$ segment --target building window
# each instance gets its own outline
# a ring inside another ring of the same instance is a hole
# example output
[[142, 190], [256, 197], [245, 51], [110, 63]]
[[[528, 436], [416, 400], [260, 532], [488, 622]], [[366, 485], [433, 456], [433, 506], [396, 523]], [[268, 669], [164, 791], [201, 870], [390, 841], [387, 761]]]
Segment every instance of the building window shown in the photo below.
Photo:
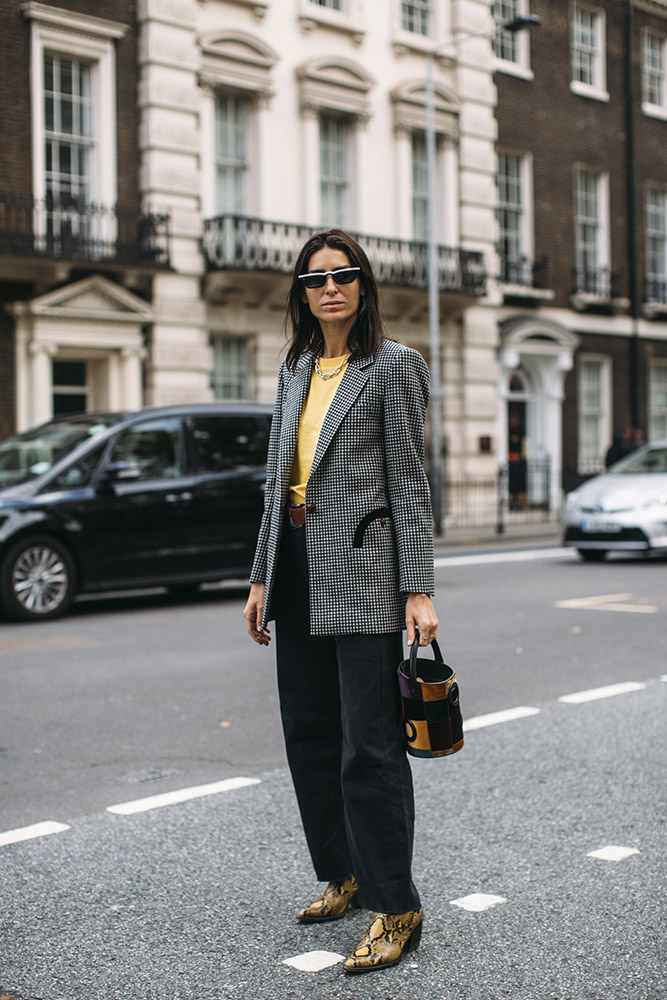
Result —
[[653, 441], [667, 438], [667, 361], [655, 361], [650, 364], [648, 374], [648, 440]]
[[603, 12], [574, 3], [571, 8], [571, 51], [572, 73], [571, 88], [575, 93], [607, 100], [609, 96], [606, 92], [605, 20]]
[[401, 26], [402, 30], [412, 33], [424, 36], [430, 36], [432, 32], [431, 26], [432, 8], [430, 0], [412, 0], [412, 2], [401, 1]]
[[322, 115], [320, 122], [320, 209], [321, 221], [324, 226], [344, 226], [347, 214], [347, 201], [349, 182], [349, 127], [344, 118]]
[[654, 302], [667, 303], [667, 190], [649, 185], [646, 196], [646, 263], [647, 299]]
[[527, 260], [525, 187], [523, 177], [523, 165], [521, 156], [505, 153], [499, 153], [498, 186], [498, 216], [500, 236], [501, 281], [512, 284], [523, 285], [531, 285], [530, 275], [525, 273], [530, 268], [530, 264]]
[[519, 6], [519, 0], [496, 0], [493, 7], [494, 18], [499, 27], [493, 41], [493, 47], [496, 57], [504, 61], [516, 63], [519, 61], [519, 52], [518, 48], [519, 34], [505, 31], [500, 26], [518, 17], [520, 13]]
[[343, 11], [343, 0], [309, 0], [316, 5], [339, 11]]
[[413, 239], [422, 242], [427, 240], [428, 234], [428, 198], [427, 175], [427, 158], [425, 136], [421, 133], [413, 133], [412, 138], [412, 219]]
[[611, 277], [608, 265], [608, 216], [606, 192], [607, 178], [584, 169], [576, 169], [575, 174], [575, 238], [576, 284], [577, 291], [607, 298], [611, 295]]
[[667, 114], [667, 94], [666, 53], [667, 43], [666, 39], [646, 30], [643, 37], [643, 68], [642, 79], [643, 103], [651, 108], [658, 108]]
[[604, 455], [611, 439], [611, 364], [609, 358], [582, 357], [579, 362], [578, 375], [578, 418], [579, 430], [578, 453], [578, 470], [583, 473], [601, 471], [604, 466]]
[[45, 53], [44, 62], [44, 143], [45, 185], [47, 197], [64, 205], [75, 203], [85, 204], [93, 199], [93, 166], [95, 150], [90, 66], [78, 60]]
[[247, 181], [248, 167], [247, 146], [248, 126], [247, 101], [240, 97], [228, 94], [217, 94], [215, 105], [215, 155], [216, 177], [216, 213], [221, 214], [227, 213], [244, 214], [247, 207]]
[[25, 16], [31, 20], [32, 43], [31, 50], [32, 128], [33, 144], [33, 192], [38, 203], [47, 202], [77, 207], [93, 203], [98, 211], [61, 213], [42, 213], [36, 208], [35, 229], [40, 235], [57, 229], [61, 232], [84, 225], [96, 226], [95, 239], [114, 239], [112, 213], [103, 213], [100, 208], [113, 208], [117, 201], [116, 104], [115, 43], [129, 30], [127, 25], [36, 3], [22, 4]]
[[225, 400], [241, 400], [250, 398], [250, 357], [249, 346], [247, 338], [220, 335], [212, 336], [213, 360], [213, 369], [211, 384], [215, 398]]

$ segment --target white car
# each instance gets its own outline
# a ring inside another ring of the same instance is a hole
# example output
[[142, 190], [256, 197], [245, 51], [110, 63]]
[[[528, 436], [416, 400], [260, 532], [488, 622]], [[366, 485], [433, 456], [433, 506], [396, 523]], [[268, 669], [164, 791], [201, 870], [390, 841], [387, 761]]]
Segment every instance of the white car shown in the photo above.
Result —
[[577, 548], [580, 557], [589, 561], [602, 561], [610, 551], [638, 551], [648, 553], [658, 550], [667, 550], [667, 440], [661, 440], [642, 447], [614, 464], [608, 471], [587, 481], [566, 496], [562, 517], [563, 545]]

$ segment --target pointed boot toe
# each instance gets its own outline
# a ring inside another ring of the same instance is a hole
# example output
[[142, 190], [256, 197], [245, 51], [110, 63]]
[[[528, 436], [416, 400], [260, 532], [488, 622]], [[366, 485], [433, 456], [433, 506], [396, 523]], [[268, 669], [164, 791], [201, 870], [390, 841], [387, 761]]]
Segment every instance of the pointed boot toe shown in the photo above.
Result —
[[423, 913], [420, 909], [399, 914], [390, 914], [376, 913], [373, 918], [365, 936], [345, 962], [343, 968], [346, 973], [356, 973], [372, 971], [389, 967], [398, 963], [403, 955], [417, 949], [420, 942], [423, 923]]
[[342, 918], [348, 909], [357, 906], [355, 898], [358, 890], [358, 886], [355, 876], [351, 875], [348, 879], [330, 882], [327, 886], [323, 894], [307, 906], [299, 911], [297, 915], [297, 920], [302, 923], [324, 922]]

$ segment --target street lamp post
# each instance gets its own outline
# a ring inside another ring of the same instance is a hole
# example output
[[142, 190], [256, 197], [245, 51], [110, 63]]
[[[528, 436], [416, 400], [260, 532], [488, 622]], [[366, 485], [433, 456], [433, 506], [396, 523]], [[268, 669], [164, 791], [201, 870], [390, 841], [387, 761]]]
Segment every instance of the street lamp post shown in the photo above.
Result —
[[431, 371], [431, 486], [435, 535], [443, 535], [443, 473], [442, 450], [442, 403], [443, 393], [440, 363], [440, 336], [438, 256], [436, 225], [437, 200], [436, 187], [436, 163], [435, 112], [433, 70], [434, 59], [448, 48], [454, 49], [463, 42], [477, 38], [489, 38], [494, 36], [499, 27], [513, 33], [541, 24], [538, 15], [524, 15], [497, 26], [492, 30], [463, 35], [431, 48], [426, 54], [426, 133], [427, 185], [427, 273], [430, 363]]

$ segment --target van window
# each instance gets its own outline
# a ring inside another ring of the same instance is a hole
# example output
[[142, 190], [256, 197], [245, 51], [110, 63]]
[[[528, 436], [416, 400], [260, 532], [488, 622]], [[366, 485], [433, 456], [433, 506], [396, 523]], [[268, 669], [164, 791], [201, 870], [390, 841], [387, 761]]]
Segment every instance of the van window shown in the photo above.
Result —
[[180, 427], [180, 419], [176, 418], [151, 419], [138, 423], [120, 434], [113, 446], [109, 462], [125, 462], [139, 469], [139, 481], [172, 478], [182, 475], [183, 469]]
[[241, 471], [265, 466], [268, 446], [269, 422], [253, 415], [205, 415], [191, 417], [191, 423], [195, 444], [198, 471], [212, 473], [234, 470]]
[[104, 444], [89, 451], [86, 455], [63, 471], [48, 484], [47, 491], [74, 489], [88, 485], [104, 450]]

